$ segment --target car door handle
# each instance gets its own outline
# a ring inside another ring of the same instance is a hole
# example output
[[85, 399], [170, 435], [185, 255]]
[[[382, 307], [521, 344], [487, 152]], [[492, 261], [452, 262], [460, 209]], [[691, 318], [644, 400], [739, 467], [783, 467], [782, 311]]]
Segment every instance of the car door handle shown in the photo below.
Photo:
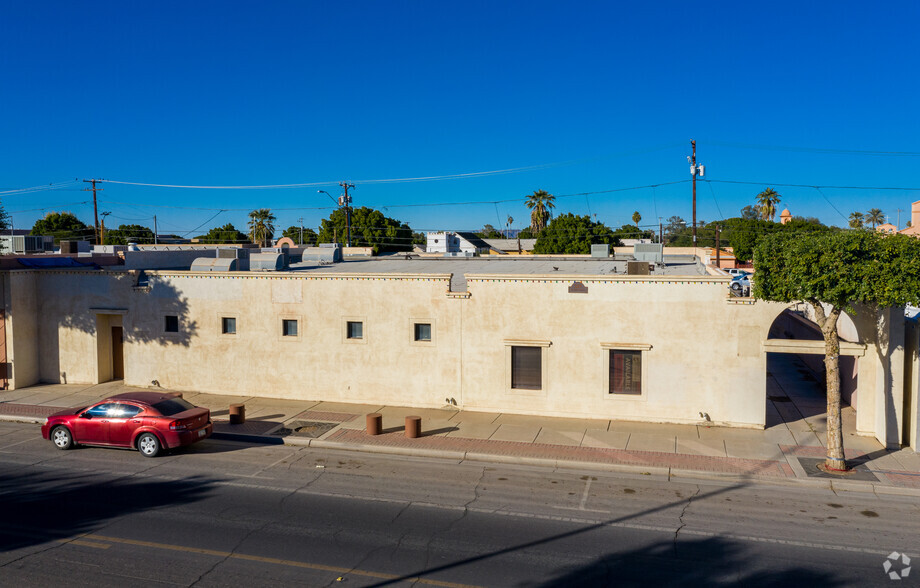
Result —
[[102, 420], [99, 422], [103, 423], [107, 423], [110, 421], [106, 420]]
[[143, 421], [136, 419], [131, 422], [135, 423], [140, 423]]

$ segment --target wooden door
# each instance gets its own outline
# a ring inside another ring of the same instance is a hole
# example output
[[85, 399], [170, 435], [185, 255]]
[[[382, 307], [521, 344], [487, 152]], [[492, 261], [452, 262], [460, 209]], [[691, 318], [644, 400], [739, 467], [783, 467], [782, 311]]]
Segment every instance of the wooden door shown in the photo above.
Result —
[[123, 329], [120, 325], [111, 327], [112, 345], [112, 363], [113, 369], [112, 376], [114, 380], [124, 379], [123, 337]]

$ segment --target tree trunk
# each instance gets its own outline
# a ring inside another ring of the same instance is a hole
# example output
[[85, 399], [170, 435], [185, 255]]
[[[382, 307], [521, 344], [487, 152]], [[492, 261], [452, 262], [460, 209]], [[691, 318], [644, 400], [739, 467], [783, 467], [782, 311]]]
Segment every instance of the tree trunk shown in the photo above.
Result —
[[842, 433], [840, 382], [839, 361], [840, 344], [837, 329], [837, 323], [841, 310], [832, 306], [830, 314], [826, 315], [823, 307], [819, 302], [813, 301], [811, 303], [816, 313], [816, 318], [823, 334], [825, 345], [826, 390], [827, 404], [827, 429], [825, 469], [843, 471], [847, 470], [847, 465], [845, 460]]

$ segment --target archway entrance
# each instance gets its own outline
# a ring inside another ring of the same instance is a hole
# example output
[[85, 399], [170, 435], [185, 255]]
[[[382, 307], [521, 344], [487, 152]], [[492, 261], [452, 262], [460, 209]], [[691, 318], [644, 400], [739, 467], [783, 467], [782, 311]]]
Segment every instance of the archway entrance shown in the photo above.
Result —
[[[826, 442], [826, 393], [823, 337], [817, 325], [802, 315], [786, 309], [773, 322], [763, 346], [767, 356], [767, 382], [766, 421], [767, 427], [787, 428], [796, 445], [823, 446]], [[857, 389], [859, 358], [864, 352], [864, 345], [841, 340], [840, 372], [841, 376], [842, 421], [845, 439], [855, 436], [856, 427]]]

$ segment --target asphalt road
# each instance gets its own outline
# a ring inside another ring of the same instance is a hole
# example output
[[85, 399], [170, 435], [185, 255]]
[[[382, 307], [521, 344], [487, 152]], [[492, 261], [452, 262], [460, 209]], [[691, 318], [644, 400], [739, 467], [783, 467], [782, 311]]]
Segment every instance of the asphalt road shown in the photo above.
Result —
[[[650, 476], [455, 462], [207, 440], [188, 450], [149, 460], [134, 452], [90, 447], [63, 452], [41, 439], [37, 425], [0, 423], [0, 584], [11, 586], [226, 586], [422, 586], [711, 585], [783, 586], [920, 585], [920, 571], [892, 584], [882, 565], [891, 551], [920, 555], [920, 499], [746, 483], [670, 481]], [[890, 570], [902, 570], [900, 560]]]

